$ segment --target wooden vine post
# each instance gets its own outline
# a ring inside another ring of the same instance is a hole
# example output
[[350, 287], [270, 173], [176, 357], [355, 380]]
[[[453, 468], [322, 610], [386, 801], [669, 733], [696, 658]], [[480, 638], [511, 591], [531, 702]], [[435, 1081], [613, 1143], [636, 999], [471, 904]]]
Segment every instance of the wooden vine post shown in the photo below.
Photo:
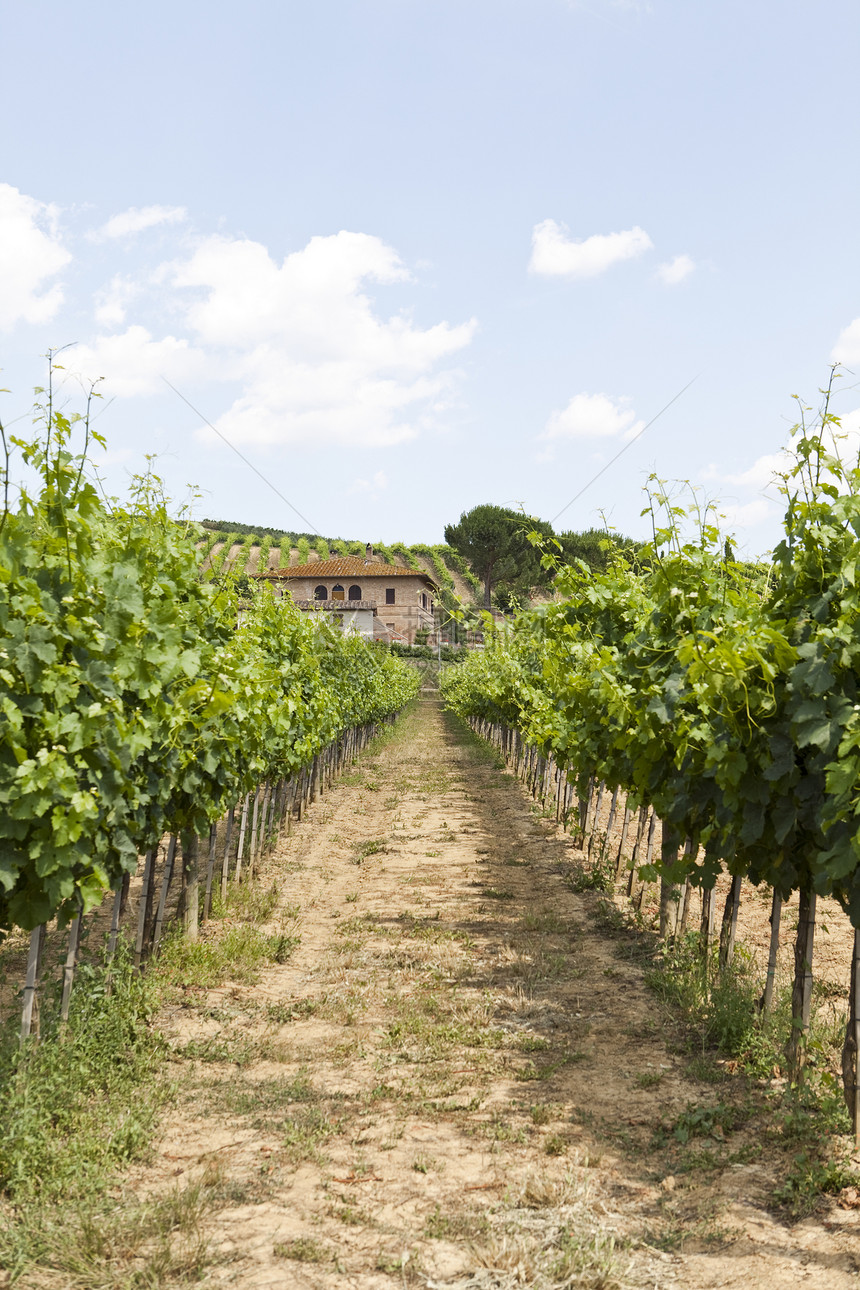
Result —
[[620, 881], [624, 866], [625, 856], [624, 848], [626, 843], [630, 824], [634, 814], [633, 809], [627, 806], [625, 801], [625, 807], [618, 853], [616, 859], [615, 876], [616, 882]]
[[806, 1060], [806, 1044], [811, 1014], [813, 975], [812, 969], [816, 912], [816, 893], [808, 888], [800, 888], [798, 922], [794, 951], [794, 976], [792, 994], [792, 1024], [786, 1051], [787, 1064], [791, 1081], [797, 1083], [802, 1079]]
[[253, 806], [250, 831], [249, 850], [249, 877], [253, 876], [256, 858], [258, 827], [258, 821], [260, 802], [261, 788], [259, 785], [253, 794]]
[[715, 892], [713, 885], [702, 889], [702, 900], [700, 930], [700, 953], [707, 973], [710, 966], [711, 949], [714, 940], [716, 905]]
[[[244, 798], [240, 825], [234, 881], [238, 884], [241, 880], [244, 844], [246, 832], [248, 817], [250, 797], [250, 792]], [[225, 886], [225, 898], [226, 896], [226, 884]]]
[[851, 1118], [855, 1141], [855, 1147], [860, 1148], [860, 928], [854, 928], [847, 1025], [841, 1060], [845, 1100]]
[[125, 873], [115, 893], [112, 908], [111, 922], [107, 948], [107, 957], [109, 961], [114, 957], [118, 941], [120, 926], [124, 915], [130, 888], [131, 874]]
[[599, 862], [601, 865], [605, 863], [609, 854], [611, 833], [614, 826], [617, 810], [619, 790], [617, 786], [612, 794], [605, 833], [599, 856]]
[[185, 933], [189, 940], [197, 941], [199, 932], [199, 838], [195, 831], [188, 831], [182, 835], [182, 854], [185, 900], [183, 912], [183, 925]]
[[736, 874], [732, 879], [731, 887], [726, 899], [720, 933], [719, 962], [719, 968], [722, 975], [733, 963], [741, 892], [742, 877]]
[[147, 925], [151, 918], [154, 868], [157, 851], [157, 846], [146, 851], [145, 855], [144, 870], [138, 910], [138, 925], [134, 951], [134, 963], [136, 968], [140, 969], [143, 959], [145, 946], [148, 942], [147, 931]]
[[[676, 936], [679, 920], [679, 911], [680, 890], [679, 886], [669, 881], [665, 876], [661, 876], [660, 883], [659, 920], [660, 938], [668, 941]], [[664, 869], [670, 868], [678, 859], [680, 839], [678, 832], [664, 823], [661, 838], [661, 859]]]
[[765, 1018], [770, 1014], [772, 1007], [779, 943], [782, 906], [782, 899], [777, 890], [773, 889], [772, 904], [770, 919], [770, 940], [765, 985], [759, 1004], [759, 1010]]
[[601, 781], [598, 788], [595, 807], [588, 842], [587, 858], [591, 860], [593, 846], [598, 834], [603, 799], [605, 791], [605, 783]]
[[171, 835], [168, 846], [153, 934], [152, 941], [152, 954], [156, 953], [158, 949], [162, 935], [168, 894], [172, 880], [177, 842], [177, 835]]
[[632, 899], [636, 888], [637, 876], [637, 866], [648, 820], [648, 807], [644, 805], [640, 808], [636, 840], [634, 844], [631, 860], [631, 864], [626, 891], [627, 896]]
[[33, 1035], [38, 1036], [39, 1026], [37, 995], [47, 925], [42, 924], [31, 931], [23, 996], [21, 1039], [25, 1040]]
[[62, 1023], [66, 1023], [69, 1016], [72, 990], [80, 945], [82, 916], [80, 909], [72, 921], [70, 926], [67, 955], [63, 971], [63, 979], [60, 1016]]
[[213, 823], [210, 827], [209, 842], [209, 854], [206, 875], [206, 881], [202, 917], [201, 921], [205, 922], [210, 916], [212, 889], [216, 859], [217, 837], [217, 824]]

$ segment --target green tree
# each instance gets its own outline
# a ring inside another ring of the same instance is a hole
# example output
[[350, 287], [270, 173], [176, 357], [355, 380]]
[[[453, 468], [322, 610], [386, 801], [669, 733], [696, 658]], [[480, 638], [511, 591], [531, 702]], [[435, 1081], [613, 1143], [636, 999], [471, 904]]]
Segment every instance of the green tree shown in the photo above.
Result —
[[608, 530], [592, 528], [584, 531], [566, 531], [558, 534], [557, 540], [561, 548], [560, 558], [561, 564], [569, 564], [577, 560], [582, 560], [595, 572], [602, 572], [607, 570], [618, 553], [627, 553], [631, 555], [642, 549], [643, 543]]
[[445, 527], [445, 541], [469, 562], [473, 571], [484, 584], [484, 608], [491, 608], [493, 588], [502, 585], [524, 592], [546, 581], [546, 576], [541, 566], [541, 552], [528, 542], [527, 533], [537, 531], [547, 538], [552, 538], [553, 532], [550, 524], [509, 509], [490, 504], [482, 504], [461, 515], [459, 523]]

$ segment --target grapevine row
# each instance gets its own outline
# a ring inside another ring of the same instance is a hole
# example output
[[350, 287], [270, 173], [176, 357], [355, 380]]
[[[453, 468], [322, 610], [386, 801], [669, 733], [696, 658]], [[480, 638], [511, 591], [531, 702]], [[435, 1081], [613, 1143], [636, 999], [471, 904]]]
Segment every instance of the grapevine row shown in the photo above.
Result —
[[[395, 712], [416, 692], [418, 674], [383, 650], [310, 619], [262, 589], [240, 604], [230, 581], [201, 578], [196, 526], [172, 520], [155, 476], [138, 477], [125, 504], [105, 499], [86, 462], [91, 427], [53, 409], [49, 391], [39, 438], [13, 441], [37, 486], [20, 490], [20, 503], [0, 520], [0, 933], [14, 926], [32, 930], [54, 917], [67, 922], [97, 906], [167, 834], [207, 838], [214, 823], [259, 786], [291, 783], [349, 730], [366, 728]], [[72, 447], [83, 430], [84, 448]]]
[[829, 895], [838, 901], [855, 927], [850, 1004], [843, 1059], [846, 1100], [860, 1130], [857, 1054], [860, 1047], [860, 598], [860, 470], [839, 459], [839, 421], [829, 412], [829, 394], [816, 421], [797, 427], [796, 464], [785, 480], [785, 535], [769, 566], [751, 567], [734, 561], [708, 511], [692, 506], [693, 538], [683, 536], [690, 517], [666, 489], [655, 485], [649, 495], [654, 541], [634, 558], [615, 557], [603, 574], [581, 568], [557, 571], [557, 601], [519, 615], [510, 630], [490, 637], [486, 652], [445, 675], [446, 700], [459, 714], [511, 731], [565, 775], [585, 817], [593, 784], [626, 795], [631, 808], [651, 808], [662, 823], [661, 855], [637, 872], [661, 883], [661, 932], [671, 937], [686, 883], [712, 893], [719, 872], [772, 887], [775, 936], [782, 904], [795, 890], [800, 899], [789, 1067], [800, 1078], [810, 1013], [815, 899]]

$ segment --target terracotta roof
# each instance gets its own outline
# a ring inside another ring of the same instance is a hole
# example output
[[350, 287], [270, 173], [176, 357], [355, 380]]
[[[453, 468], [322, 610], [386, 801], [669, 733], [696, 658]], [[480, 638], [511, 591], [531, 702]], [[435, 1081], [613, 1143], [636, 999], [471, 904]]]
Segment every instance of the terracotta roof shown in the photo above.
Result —
[[376, 615], [377, 609], [377, 602], [364, 600], [319, 600], [299, 599], [294, 601], [295, 605], [303, 610], [349, 612], [358, 610], [371, 611]]
[[250, 576], [288, 580], [300, 578], [314, 579], [351, 578], [357, 580], [370, 578], [388, 580], [394, 577], [411, 576], [423, 579], [435, 588], [437, 584], [434, 578], [423, 569], [412, 569], [397, 565], [391, 565], [378, 561], [367, 564], [362, 556], [338, 557], [323, 561], [315, 561], [302, 565], [295, 565]]

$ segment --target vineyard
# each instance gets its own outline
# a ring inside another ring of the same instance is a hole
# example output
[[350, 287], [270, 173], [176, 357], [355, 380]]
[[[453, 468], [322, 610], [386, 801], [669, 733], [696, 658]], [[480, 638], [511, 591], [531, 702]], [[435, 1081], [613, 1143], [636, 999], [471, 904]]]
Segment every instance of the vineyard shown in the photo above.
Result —
[[[47, 405], [42, 439], [15, 443], [42, 486], [36, 494], [22, 491], [19, 511], [6, 513], [0, 528], [3, 634], [2, 864], [0, 868], [0, 930], [32, 929], [24, 997], [22, 1035], [31, 1034], [45, 930], [50, 919], [71, 926], [61, 1009], [66, 1018], [83, 919], [115, 892], [109, 952], [115, 949], [131, 881], [145, 857], [134, 951], [136, 965], [159, 948], [176, 860], [181, 857], [181, 912], [187, 936], [196, 938], [201, 912], [201, 854], [206, 860], [201, 913], [208, 915], [217, 858], [222, 900], [231, 874], [238, 881], [293, 809], [298, 812], [365, 742], [414, 695], [418, 675], [386, 653], [305, 618], [290, 604], [259, 591], [240, 603], [233, 585], [202, 577], [191, 531], [170, 519], [156, 477], [138, 478], [127, 506], [105, 502], [87, 472], [86, 450], [72, 451], [76, 423]], [[156, 874], [161, 839], [167, 839], [157, 901]]]
[[[392, 652], [329, 627], [241, 575], [347, 547], [303, 534], [214, 531], [172, 516], [155, 475], [137, 477], [126, 502], [105, 498], [87, 461], [92, 425], [55, 410], [49, 388], [36, 439], [12, 441], [34, 482], [0, 522], [2, 729], [0, 852], [0, 1284], [86, 1290], [206, 1284], [387, 1287], [406, 1284], [472, 1290], [731, 1285], [737, 1253], [757, 1255], [762, 1284], [777, 1290], [802, 1260], [815, 1288], [854, 1285], [860, 1180], [849, 1131], [860, 1141], [860, 804], [857, 563], [860, 556], [860, 472], [840, 460], [838, 422], [828, 412], [796, 432], [796, 468], [785, 478], [785, 537], [769, 566], [737, 562], [707, 511], [655, 483], [649, 495], [653, 542], [609, 549], [604, 568], [564, 563], [543, 543], [556, 595], [484, 630], [485, 647], [428, 679]], [[385, 556], [467, 579], [441, 548], [395, 546]], [[832, 1199], [826, 1226], [813, 1222], [824, 1196]]]
[[[338, 556], [355, 555], [365, 557], [366, 542], [321, 538], [316, 535], [279, 531], [217, 527], [213, 521], [203, 521], [209, 533], [197, 543], [204, 571], [237, 576], [284, 570], [292, 564], [303, 564], [313, 559], [324, 560]], [[481, 584], [458, 553], [444, 544], [406, 544], [397, 542], [389, 545], [374, 543], [375, 558], [389, 564], [398, 563], [430, 573], [451, 605], [458, 603], [470, 604], [482, 590]]]
[[[785, 536], [770, 567], [753, 568], [735, 563], [708, 511], [693, 505], [688, 512], [658, 484], [649, 495], [654, 543], [635, 560], [618, 558], [606, 573], [559, 571], [560, 601], [521, 616], [486, 652], [446, 678], [445, 693], [453, 709], [485, 730], [541, 797], [552, 796], [558, 817], [588, 837], [605, 793], [611, 794], [610, 822], [623, 813], [623, 838], [617, 854], [617, 877], [629, 863], [628, 895], [642, 883], [659, 882], [659, 935], [676, 947], [687, 933], [690, 891], [703, 892], [699, 951], [707, 971], [714, 939], [714, 884], [723, 871], [733, 876], [719, 943], [720, 968], [730, 963], [742, 880], [772, 889], [771, 949], [759, 1007], [765, 1020], [771, 1007], [782, 904], [796, 891], [799, 903], [787, 1068], [793, 1082], [803, 1076], [812, 999], [816, 900], [830, 896], [860, 928], [860, 693], [857, 688], [860, 611], [856, 580], [860, 543], [860, 471], [839, 457], [839, 424], [826, 401], [819, 420], [796, 428], [796, 465], [785, 481]], [[842, 1064], [845, 1100], [860, 1144], [860, 931], [855, 930]], [[630, 830], [636, 835], [629, 862], [623, 848]], [[653, 850], [656, 821], [661, 823], [659, 854]]]

